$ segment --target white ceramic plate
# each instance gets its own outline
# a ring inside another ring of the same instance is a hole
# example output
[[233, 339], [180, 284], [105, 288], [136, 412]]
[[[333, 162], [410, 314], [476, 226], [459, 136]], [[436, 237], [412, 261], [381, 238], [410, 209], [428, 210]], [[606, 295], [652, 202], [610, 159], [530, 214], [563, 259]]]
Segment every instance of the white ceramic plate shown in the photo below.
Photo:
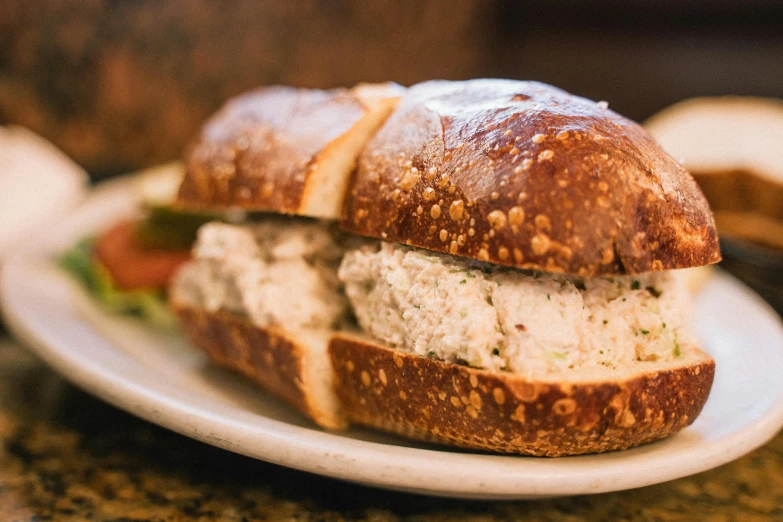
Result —
[[649, 485], [704, 471], [735, 459], [770, 440], [783, 424], [783, 326], [777, 315], [746, 287], [722, 273], [709, 281], [698, 298], [695, 327], [718, 364], [714, 386], [703, 413], [692, 426], [670, 439], [623, 452], [554, 459], [499, 456], [463, 452], [407, 442], [390, 436], [356, 429], [342, 434], [324, 432], [240, 378], [211, 366], [180, 337], [155, 331], [132, 319], [104, 315], [51, 261], [53, 253], [65, 249], [77, 239], [111, 223], [115, 217], [133, 211], [134, 203], [127, 181], [104, 186], [75, 214], [11, 258], [2, 274], [1, 297], [11, 329], [56, 370], [84, 389], [133, 414], [188, 436], [254, 458], [333, 477], [386, 488], [453, 497], [508, 499], [606, 492]]

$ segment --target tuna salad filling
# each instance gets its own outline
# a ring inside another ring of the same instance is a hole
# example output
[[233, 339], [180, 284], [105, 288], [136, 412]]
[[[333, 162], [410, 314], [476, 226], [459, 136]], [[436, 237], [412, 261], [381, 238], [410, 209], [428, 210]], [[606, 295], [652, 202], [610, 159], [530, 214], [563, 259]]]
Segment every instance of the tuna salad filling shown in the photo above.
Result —
[[378, 247], [366, 246], [346, 253], [338, 272], [359, 324], [367, 334], [396, 348], [436, 359], [489, 369], [531, 374], [548, 373], [592, 366], [619, 367], [642, 361], [670, 361], [680, 357], [683, 346], [693, 342], [685, 330], [689, 296], [681, 280], [668, 271], [635, 276], [578, 279], [550, 273], [521, 271], [385, 242]]
[[245, 316], [260, 327], [279, 326], [291, 331], [298, 328], [315, 329], [329, 329], [338, 326], [345, 318], [348, 304], [336, 274], [344, 249], [334, 227], [319, 221], [278, 216], [269, 216], [259, 223], [238, 225], [214, 222], [200, 227], [193, 251], [193, 260], [181, 269], [173, 283], [172, 291], [179, 301], [213, 311], [225, 311]]

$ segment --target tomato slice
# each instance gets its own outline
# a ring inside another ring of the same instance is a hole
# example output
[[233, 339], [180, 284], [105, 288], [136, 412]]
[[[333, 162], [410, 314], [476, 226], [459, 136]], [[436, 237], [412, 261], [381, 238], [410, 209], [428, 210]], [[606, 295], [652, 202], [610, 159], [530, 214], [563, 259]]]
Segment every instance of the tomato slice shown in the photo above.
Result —
[[96, 246], [96, 254], [99, 260], [111, 275], [114, 282], [118, 288], [128, 290], [144, 288], [165, 288], [168, 284], [179, 267], [190, 259], [190, 250], [172, 250], [150, 249], [140, 244], [136, 238], [137, 221], [123, 221], [116, 224], [97, 239]]

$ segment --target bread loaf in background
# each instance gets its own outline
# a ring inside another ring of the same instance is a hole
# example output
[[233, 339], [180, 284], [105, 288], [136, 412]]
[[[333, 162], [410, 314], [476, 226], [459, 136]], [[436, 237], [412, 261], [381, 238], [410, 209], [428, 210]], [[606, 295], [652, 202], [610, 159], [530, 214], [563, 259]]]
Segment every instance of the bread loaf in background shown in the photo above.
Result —
[[783, 249], [783, 100], [752, 97], [726, 96], [695, 98], [683, 101], [661, 111], [645, 122], [645, 126], [666, 151], [681, 162], [693, 175], [708, 199], [713, 210], [719, 229], [723, 235]]

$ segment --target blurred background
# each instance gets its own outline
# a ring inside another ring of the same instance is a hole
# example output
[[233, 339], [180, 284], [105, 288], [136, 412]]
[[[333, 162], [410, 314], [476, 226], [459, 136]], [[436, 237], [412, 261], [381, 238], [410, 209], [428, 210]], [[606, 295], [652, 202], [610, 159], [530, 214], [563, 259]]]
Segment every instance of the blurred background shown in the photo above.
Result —
[[708, 94], [783, 95], [783, 2], [759, 0], [632, 0], [493, 1], [489, 0], [368, 1], [360, 0], [241, 0], [211, 3], [205, 0], [133, 1], [83, 0], [1, 0], [0, 5], [0, 124], [21, 123], [53, 141], [97, 178], [178, 157], [203, 120], [227, 98], [257, 85], [277, 83], [317, 87], [348, 86], [360, 81], [395, 81], [405, 85], [434, 78], [502, 77], [545, 81], [589, 98], [609, 101], [612, 108], [638, 121], [684, 97]]

